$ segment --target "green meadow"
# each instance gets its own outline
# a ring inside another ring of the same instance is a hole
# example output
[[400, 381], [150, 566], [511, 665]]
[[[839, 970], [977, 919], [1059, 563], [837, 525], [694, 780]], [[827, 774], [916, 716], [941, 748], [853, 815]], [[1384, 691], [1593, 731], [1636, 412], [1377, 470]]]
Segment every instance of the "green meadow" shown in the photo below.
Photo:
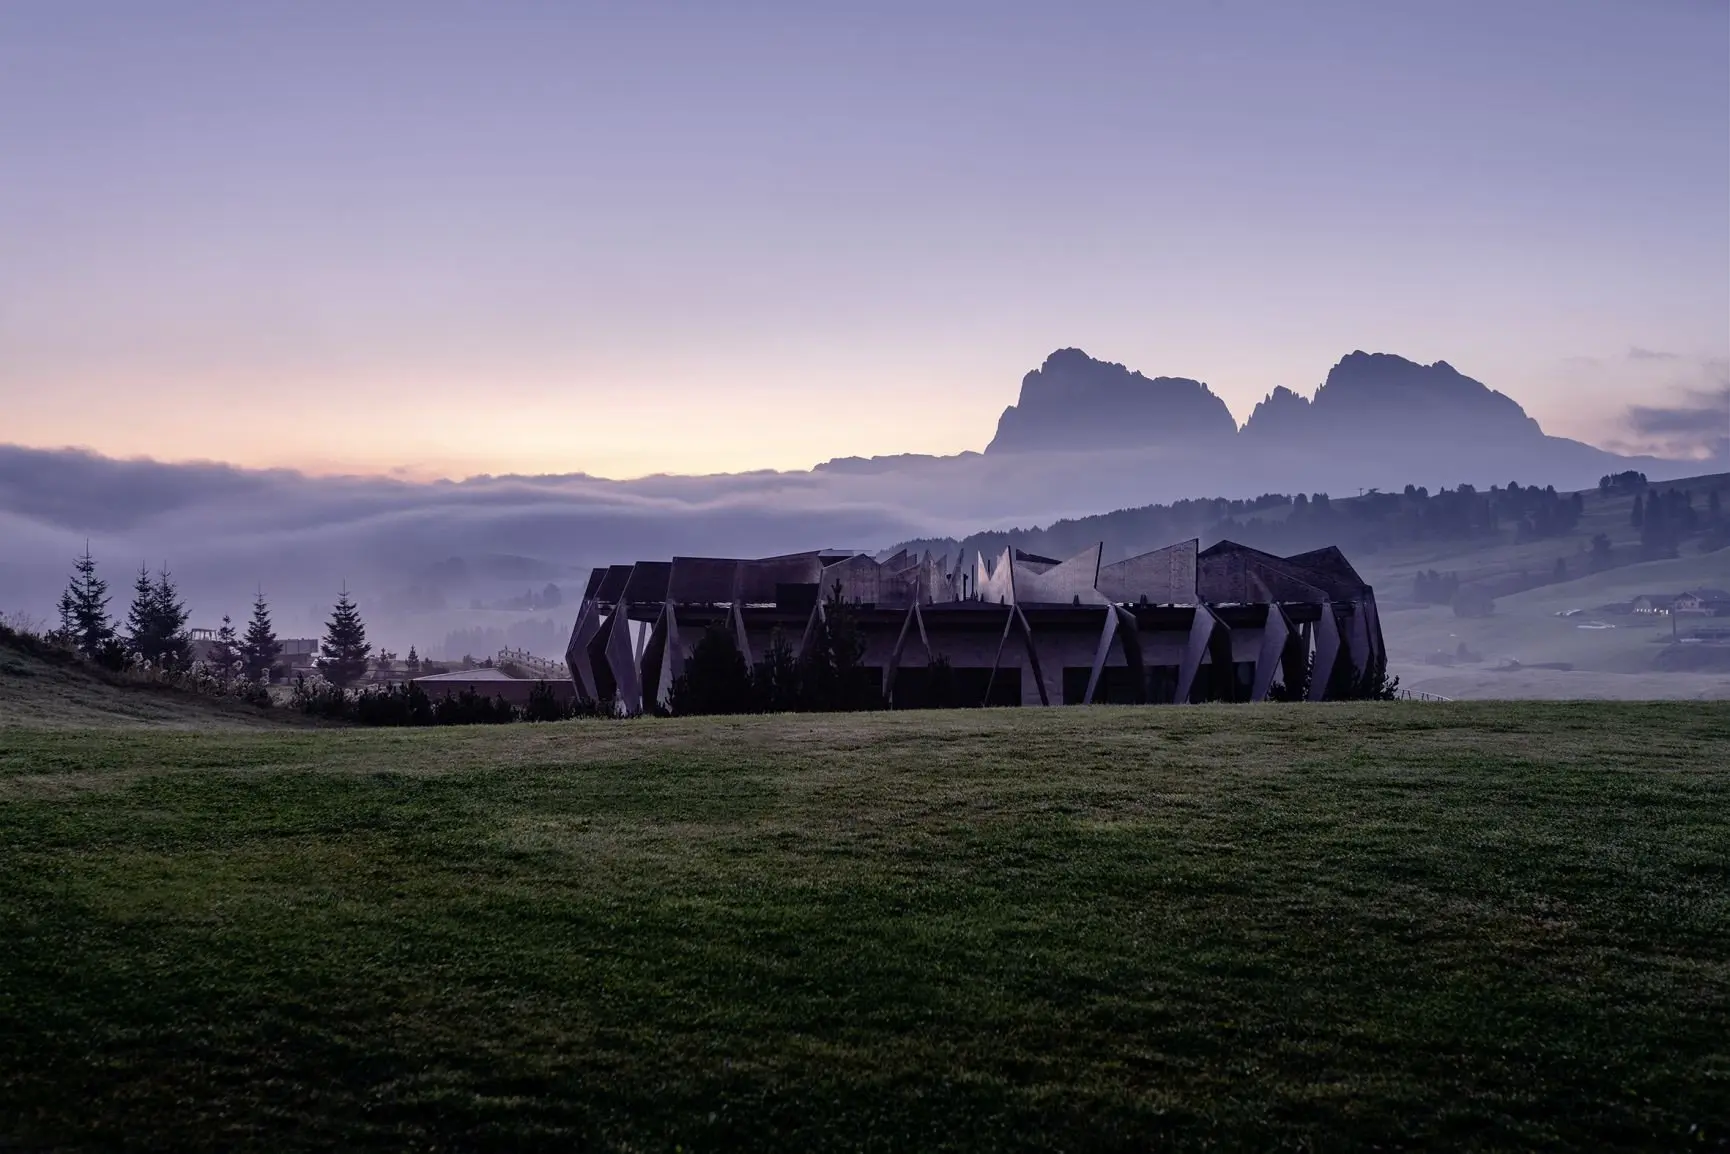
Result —
[[605, 722], [404, 731], [262, 727], [210, 710], [94, 728], [79, 715], [17, 709], [0, 733], [0, 1148], [188, 1150], [379, 1148], [432, 1150], [1723, 1149], [1730, 1135], [1730, 704], [1395, 704], [1041, 709]]

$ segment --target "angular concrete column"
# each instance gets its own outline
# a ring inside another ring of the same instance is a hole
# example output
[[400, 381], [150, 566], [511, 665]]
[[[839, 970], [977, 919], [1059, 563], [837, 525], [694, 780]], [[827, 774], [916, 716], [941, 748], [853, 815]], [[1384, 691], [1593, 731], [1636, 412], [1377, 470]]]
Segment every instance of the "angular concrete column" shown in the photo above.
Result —
[[682, 675], [686, 661], [685, 651], [680, 633], [675, 602], [668, 601], [665, 608], [666, 632], [666, 655], [664, 664], [669, 671], [669, 678], [674, 679]]
[[599, 698], [588, 648], [601, 627], [600, 615], [593, 598], [586, 598], [581, 604], [566, 652], [566, 663], [579, 697], [592, 702]]
[[1007, 609], [1003, 629], [995, 652], [991, 674], [988, 679], [985, 697], [981, 705], [989, 705], [997, 674], [1001, 664], [1002, 654], [1015, 620], [1015, 615], [1012, 608]]
[[1346, 632], [1346, 646], [1355, 675], [1361, 680], [1367, 672], [1371, 656], [1367, 614], [1364, 603], [1360, 601], [1351, 605], [1351, 619]]
[[892, 702], [893, 689], [903, 650], [918, 612], [917, 603], [908, 610], [886, 665], [883, 676], [882, 693], [885, 701]]
[[1178, 684], [1174, 696], [1174, 704], [1189, 704], [1196, 676], [1200, 669], [1203, 657], [1207, 654], [1214, 630], [1220, 623], [1206, 605], [1198, 602], [1195, 609], [1183, 659], [1180, 665]]
[[[654, 703], [665, 705], [668, 699], [673, 682], [683, 674], [686, 662], [685, 652], [680, 636], [675, 602], [669, 601], [664, 606], [662, 615], [656, 624], [654, 637], [650, 638], [649, 653], [655, 653], [655, 637], [660, 639], [658, 671], [654, 692]], [[643, 684], [647, 687], [651, 684], [646, 677]]]
[[672, 604], [666, 603], [651, 628], [642, 631], [642, 639], [639, 646], [642, 654], [639, 660], [639, 682], [644, 688], [644, 711], [667, 704], [673, 679], [667, 641]]
[[821, 597], [819, 597], [808, 619], [797, 650], [797, 657], [801, 660], [807, 659], [815, 642], [818, 624], [826, 622], [826, 615]]
[[1279, 603], [1270, 600], [1255, 668], [1255, 674], [1250, 697], [1250, 702], [1261, 702], [1266, 700], [1276, 673], [1280, 670], [1286, 648], [1292, 634], [1291, 625]]
[[745, 660], [747, 669], [754, 668], [755, 663], [743, 617], [741, 604], [736, 599], [729, 609], [729, 621], [733, 629], [736, 647]]
[[1306, 700], [1313, 702], [1324, 700], [1334, 669], [1339, 657], [1342, 639], [1331, 601], [1323, 601], [1320, 616], [1315, 628], [1314, 660]]
[[1132, 612], [1119, 605], [1113, 605], [1117, 620], [1117, 639], [1123, 650], [1127, 666], [1130, 670], [1133, 687], [1132, 699], [1135, 704], [1147, 704], [1147, 673], [1141, 641], [1138, 622]]
[[1116, 635], [1118, 627], [1118, 614], [1116, 606], [1108, 606], [1104, 615], [1103, 625], [1082, 704], [1091, 706], [1110, 650], [1111, 644]]
[[615, 607], [610, 619], [605, 652], [608, 666], [615, 680], [617, 708], [626, 715], [634, 715], [642, 712], [642, 692], [632, 639], [627, 608], [622, 604]]
[[1282, 657], [1282, 682], [1288, 689], [1301, 684], [1309, 663], [1311, 635], [1312, 631], [1308, 625], [1293, 627]]
[[1036, 647], [1030, 625], [1018, 604], [1012, 606], [1014, 619], [1019, 625], [1025, 644], [1030, 671], [1033, 677], [1041, 705], [1050, 706], [1049, 693], [1044, 680]]
[[1369, 643], [1370, 661], [1385, 668], [1387, 655], [1379, 618], [1379, 610], [1373, 591], [1367, 591], [1360, 603], [1364, 611]]

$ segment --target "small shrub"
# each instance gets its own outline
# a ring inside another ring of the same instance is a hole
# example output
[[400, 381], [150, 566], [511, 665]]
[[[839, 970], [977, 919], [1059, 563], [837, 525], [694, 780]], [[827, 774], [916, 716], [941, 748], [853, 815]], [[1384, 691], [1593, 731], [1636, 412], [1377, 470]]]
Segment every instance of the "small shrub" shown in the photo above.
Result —
[[519, 719], [519, 711], [501, 697], [485, 698], [471, 688], [466, 688], [456, 695], [448, 694], [433, 705], [433, 723], [440, 725], [496, 724], [510, 723]]
[[310, 681], [303, 675], [298, 675], [290, 694], [290, 706], [303, 714], [335, 720], [351, 719], [352, 714], [350, 697], [343, 689], [323, 680]]
[[522, 720], [532, 722], [552, 722], [564, 720], [574, 716], [573, 703], [562, 702], [546, 680], [538, 680], [531, 688], [526, 706], [522, 711]]

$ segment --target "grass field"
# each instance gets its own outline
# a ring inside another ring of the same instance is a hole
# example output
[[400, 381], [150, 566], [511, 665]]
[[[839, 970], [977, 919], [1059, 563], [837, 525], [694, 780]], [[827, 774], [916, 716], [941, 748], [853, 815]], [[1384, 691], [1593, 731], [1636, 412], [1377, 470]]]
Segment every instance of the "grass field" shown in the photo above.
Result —
[[77, 726], [93, 728], [262, 728], [276, 730], [305, 721], [285, 710], [261, 711], [234, 700], [201, 696], [125, 674], [112, 673], [41, 647], [14, 644], [9, 630], [0, 627], [0, 726]]
[[373, 1148], [408, 1149], [1723, 1149], [1730, 1105], [1730, 705], [1396, 705], [988, 711], [543, 725], [428, 731], [0, 727], [0, 1147], [183, 1150]]

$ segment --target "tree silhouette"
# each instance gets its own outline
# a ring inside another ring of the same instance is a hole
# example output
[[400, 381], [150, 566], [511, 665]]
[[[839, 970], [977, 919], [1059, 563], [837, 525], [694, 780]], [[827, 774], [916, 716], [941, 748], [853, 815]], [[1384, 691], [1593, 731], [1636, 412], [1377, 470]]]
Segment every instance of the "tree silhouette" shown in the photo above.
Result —
[[229, 615], [225, 614], [206, 662], [211, 672], [225, 683], [231, 681], [242, 670], [242, 659], [236, 632]]
[[321, 644], [317, 667], [326, 680], [340, 689], [365, 678], [371, 649], [365, 638], [365, 628], [354, 603], [344, 587], [336, 603]]
[[142, 566], [134, 585], [134, 598], [127, 619], [128, 646], [134, 657], [159, 669], [184, 670], [190, 666], [190, 644], [185, 632], [188, 613], [166, 567], [161, 568], [153, 581], [146, 567]]
[[85, 553], [75, 560], [73, 576], [59, 603], [61, 632], [78, 653], [88, 660], [112, 662], [118, 654], [115, 629], [107, 611], [109, 599], [106, 582], [96, 576], [95, 563], [87, 544]]
[[271, 670], [283, 649], [276, 637], [265, 598], [260, 590], [255, 599], [252, 616], [240, 647], [241, 670], [248, 681], [256, 683], [268, 682]]
[[709, 625], [700, 637], [684, 670], [673, 682], [667, 702], [671, 712], [681, 715], [745, 713], [752, 710], [754, 704], [752, 681], [747, 664], [726, 624], [722, 622]]

